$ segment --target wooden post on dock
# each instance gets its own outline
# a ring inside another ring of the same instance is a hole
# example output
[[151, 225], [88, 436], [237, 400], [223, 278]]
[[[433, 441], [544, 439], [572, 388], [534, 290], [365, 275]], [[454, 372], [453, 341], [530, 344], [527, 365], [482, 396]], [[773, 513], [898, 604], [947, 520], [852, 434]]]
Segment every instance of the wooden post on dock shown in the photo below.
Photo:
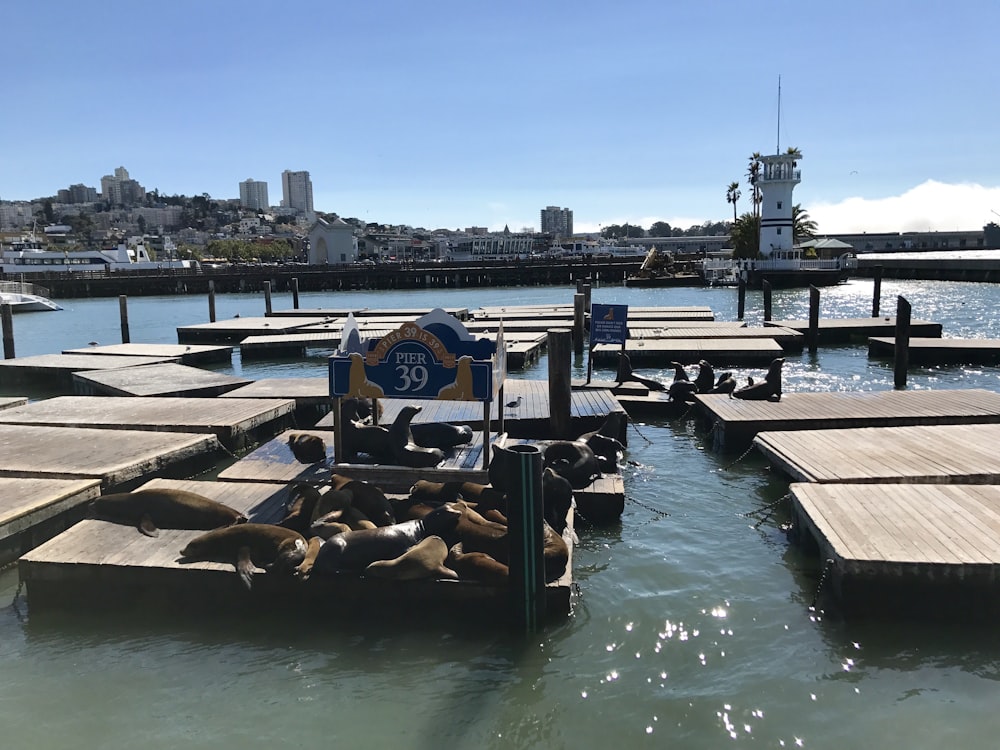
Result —
[[810, 353], [815, 353], [817, 349], [818, 339], [820, 292], [818, 288], [811, 285], [809, 289], [810, 300], [809, 305], [809, 316], [808, 345]]
[[[334, 432], [334, 464], [342, 463], [344, 459], [343, 436], [342, 409], [342, 398], [338, 396], [332, 399], [333, 424]], [[377, 404], [374, 404], [373, 413], [373, 419], [377, 420]]]
[[4, 357], [6, 359], [11, 359], [15, 358], [15, 353], [13, 327], [12, 305], [8, 303], [4, 303], [0, 308], [0, 320], [2, 320], [2, 330]]
[[879, 265], [874, 267], [874, 281], [873, 294], [872, 317], [876, 318], [880, 316], [880, 307], [881, 285], [883, 273], [883, 266]]
[[737, 316], [738, 320], [743, 320], [745, 311], [746, 291], [746, 282], [745, 278], [741, 276], [738, 282], [738, 312]]
[[772, 317], [772, 290], [771, 283], [765, 278], [762, 282], [763, 308], [763, 321], [771, 321]]
[[573, 336], [573, 352], [578, 355], [583, 353], [584, 345], [584, 307], [585, 295], [581, 293], [574, 294], [574, 313]]
[[127, 295], [120, 295], [119, 300], [121, 328], [121, 335], [122, 343], [125, 344], [130, 343], [130, 339], [127, 306]]
[[263, 283], [265, 300], [265, 315], [269, 317], [272, 313], [271, 282], [269, 281], [264, 281]]
[[293, 309], [299, 309], [299, 282], [297, 277], [293, 277], [291, 280], [292, 293], [293, 299]]
[[571, 413], [571, 384], [572, 332], [567, 329], [549, 329], [547, 333], [548, 363], [548, 389], [550, 413], [550, 429], [554, 438], [566, 439], [570, 436]]
[[587, 313], [588, 315], [591, 308], [591, 299], [592, 285], [589, 278], [587, 278], [583, 286], [585, 317]]
[[507, 449], [516, 457], [508, 492], [509, 577], [512, 615], [515, 627], [527, 632], [535, 632], [544, 621], [546, 604], [543, 553], [544, 549], [542, 469], [542, 452], [535, 445], [514, 445]]
[[897, 304], [894, 351], [894, 385], [898, 390], [906, 387], [909, 357], [909, 348], [911, 313], [911, 304], [903, 297], [898, 295]]
[[216, 322], [215, 293], [215, 285], [214, 280], [209, 280], [208, 285], [209, 293], [208, 291], [209, 317], [209, 321], [213, 323]]

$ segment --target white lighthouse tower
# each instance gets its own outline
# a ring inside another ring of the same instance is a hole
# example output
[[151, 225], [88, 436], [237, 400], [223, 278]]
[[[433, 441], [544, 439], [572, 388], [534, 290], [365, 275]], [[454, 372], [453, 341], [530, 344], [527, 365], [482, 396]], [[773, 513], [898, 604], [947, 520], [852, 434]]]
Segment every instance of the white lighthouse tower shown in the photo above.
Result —
[[759, 247], [762, 258], [775, 259], [787, 259], [792, 257], [793, 237], [793, 189], [800, 181], [800, 170], [797, 163], [802, 157], [799, 151], [792, 149], [787, 153], [761, 157], [761, 170], [757, 180], [757, 185], [761, 195], [760, 218], [760, 243]]

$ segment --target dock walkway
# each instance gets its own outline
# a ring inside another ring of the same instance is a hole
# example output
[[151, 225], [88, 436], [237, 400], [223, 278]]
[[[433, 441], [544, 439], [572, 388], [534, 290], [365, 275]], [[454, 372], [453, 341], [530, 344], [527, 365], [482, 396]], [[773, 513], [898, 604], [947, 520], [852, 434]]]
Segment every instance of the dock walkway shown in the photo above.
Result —
[[[908, 359], [911, 364], [941, 365], [946, 364], [982, 364], [993, 365], [1000, 364], [1000, 339], [968, 339], [946, 338], [911, 337], [908, 343]], [[895, 354], [895, 337], [870, 337], [869, 342], [869, 357], [893, 358]]]
[[82, 518], [84, 512], [81, 507], [100, 494], [101, 479], [73, 479], [10, 477], [0, 477], [0, 566], [6, 565], [37, 545], [61, 532]]
[[99, 345], [82, 348], [63, 350], [62, 354], [112, 356], [141, 356], [177, 360], [186, 365], [197, 365], [218, 362], [232, 362], [232, 346], [167, 344], [124, 343], [111, 345]]
[[[784, 354], [783, 347], [771, 338], [748, 337], [744, 338], [694, 338], [630, 339], [625, 342], [625, 351], [634, 367], [667, 367], [674, 361], [687, 365], [695, 364], [703, 359], [710, 362], [714, 367], [743, 366], [766, 367], [768, 363]], [[595, 365], [613, 366], [618, 362], [619, 345], [601, 344], [596, 347], [593, 354]]]
[[[818, 322], [818, 341], [822, 343], [845, 342], [855, 338], [865, 338], [873, 336], [895, 335], [896, 318], [891, 316], [876, 318], [859, 318], [827, 319], [821, 318]], [[910, 335], [916, 337], [941, 337], [943, 328], [941, 324], [929, 321], [913, 319], [910, 324]], [[764, 322], [764, 326], [771, 326], [789, 328], [807, 334], [809, 329], [809, 320], [773, 320]]]
[[74, 390], [77, 395], [96, 396], [126, 396], [197, 397], [202, 398], [213, 397], [251, 383], [250, 380], [177, 363], [162, 363], [111, 370], [77, 372], [73, 373]]

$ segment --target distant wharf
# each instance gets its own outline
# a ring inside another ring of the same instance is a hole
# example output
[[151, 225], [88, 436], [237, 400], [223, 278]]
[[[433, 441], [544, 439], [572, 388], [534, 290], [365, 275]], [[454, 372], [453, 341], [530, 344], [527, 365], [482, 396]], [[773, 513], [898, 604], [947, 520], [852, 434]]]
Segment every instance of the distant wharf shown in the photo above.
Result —
[[800, 534], [818, 546], [820, 559], [826, 561], [823, 576], [845, 612], [885, 613], [897, 618], [911, 613], [954, 620], [994, 618], [1000, 610], [1000, 492], [998, 485], [922, 484], [800, 484], [791, 484], [792, 512]]
[[701, 413], [711, 426], [714, 446], [728, 450], [741, 449], [749, 445], [755, 435], [761, 432], [777, 430], [808, 430], [853, 427], [894, 426], [928, 424], [967, 424], [1000, 422], [1000, 393], [979, 389], [956, 390], [802, 393], [784, 393], [780, 401], [752, 401], [735, 399], [722, 395], [702, 394], [695, 397], [701, 408]]
[[1000, 423], [978, 424], [928, 425], [763, 432], [754, 437], [754, 445], [773, 465], [796, 481], [824, 483], [881, 483], [1000, 484], [1000, 454], [995, 447], [1000, 444]]
[[[931, 365], [942, 364], [980, 364], [993, 365], [1000, 364], [1000, 339], [970, 339], [911, 337], [908, 341], [908, 355], [910, 363]], [[895, 337], [870, 337], [869, 342], [869, 357], [893, 358], [895, 354]]]

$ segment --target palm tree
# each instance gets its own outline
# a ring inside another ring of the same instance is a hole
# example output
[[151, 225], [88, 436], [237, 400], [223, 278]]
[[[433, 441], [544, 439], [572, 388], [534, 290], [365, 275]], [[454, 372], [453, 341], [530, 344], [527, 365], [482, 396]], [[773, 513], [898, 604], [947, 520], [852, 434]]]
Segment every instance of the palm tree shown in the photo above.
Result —
[[733, 257], [739, 259], [753, 259], [758, 257], [759, 235], [760, 220], [758, 216], [748, 212], [741, 215], [734, 223], [730, 236], [730, 243], [733, 248]]
[[[749, 162], [747, 174], [748, 182], [752, 188], [751, 203], [752, 201], [752, 215], [756, 220], [759, 228], [760, 208], [762, 200], [762, 195], [758, 184], [761, 173], [762, 165], [762, 155], [758, 152], [753, 152], [749, 158]], [[759, 235], [754, 246], [754, 253], [759, 252]]]
[[799, 147], [791, 146], [786, 149], [786, 154], [792, 156], [797, 159], [802, 158], [802, 153]]
[[736, 209], [738, 200], [741, 196], [741, 193], [739, 189], [739, 183], [734, 181], [727, 187], [726, 200], [733, 205], [734, 217], [734, 224], [736, 223], [737, 217]]
[[793, 242], [797, 243], [805, 239], [814, 239], [816, 235], [818, 227], [816, 222], [809, 216], [808, 211], [802, 208], [800, 204], [794, 204], [792, 210], [793, 232]]

